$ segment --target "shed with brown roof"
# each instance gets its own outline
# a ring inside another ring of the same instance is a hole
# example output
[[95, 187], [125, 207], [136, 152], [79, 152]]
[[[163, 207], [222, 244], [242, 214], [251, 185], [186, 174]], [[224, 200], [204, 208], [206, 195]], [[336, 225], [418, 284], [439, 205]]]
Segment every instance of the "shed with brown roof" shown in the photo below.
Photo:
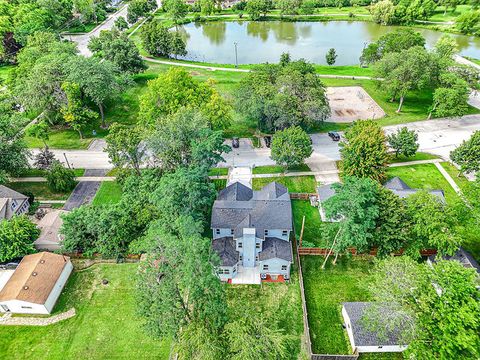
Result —
[[13, 274], [5, 285], [0, 291], [0, 311], [4, 312], [38, 314], [50, 314], [56, 302], [72, 271], [73, 267], [69, 257], [47, 252], [41, 252], [34, 254], [25, 256], [20, 263]]

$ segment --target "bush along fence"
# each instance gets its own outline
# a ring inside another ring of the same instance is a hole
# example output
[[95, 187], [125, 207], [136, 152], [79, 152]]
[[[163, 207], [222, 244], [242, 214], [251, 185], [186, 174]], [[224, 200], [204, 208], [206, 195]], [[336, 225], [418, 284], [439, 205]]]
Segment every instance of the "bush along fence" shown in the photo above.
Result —
[[[298, 250], [299, 255], [309, 255], [326, 256], [330, 252], [329, 248], [302, 247], [299, 247]], [[367, 252], [361, 252], [363, 253], [358, 252], [355, 248], [350, 248], [347, 250], [352, 256], [362, 255], [366, 255], [377, 256], [377, 250], [378, 249], [374, 248]], [[434, 249], [426, 249], [420, 251], [420, 254], [425, 257], [428, 257], [436, 254], [438, 252]], [[393, 254], [393, 256], [400, 256], [404, 253], [403, 249], [398, 252]], [[335, 255], [335, 251], [331, 251], [331, 255]]]

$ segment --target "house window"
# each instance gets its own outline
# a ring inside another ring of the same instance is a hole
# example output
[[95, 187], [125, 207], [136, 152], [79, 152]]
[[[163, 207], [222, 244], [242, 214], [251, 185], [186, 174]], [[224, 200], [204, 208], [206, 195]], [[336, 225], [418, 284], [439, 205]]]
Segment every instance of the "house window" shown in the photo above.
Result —
[[242, 261], [243, 260], [243, 256], [241, 255], [239, 255], [239, 260]]
[[229, 269], [225, 269], [224, 272], [224, 274], [230, 274], [230, 273]]
[[260, 256], [256, 255], [255, 261], [259, 261], [259, 257]]
[[287, 269], [287, 265], [282, 265], [281, 269], [282, 271], [286, 271]]
[[263, 266], [263, 270], [268, 270], [269, 268], [270, 267], [266, 264], [264, 265]]
[[220, 233], [220, 229], [215, 229], [215, 232], [218, 236]]
[[231, 233], [230, 231], [231, 235], [234, 235], [234, 229], [231, 229]]
[[256, 249], [260, 249], [261, 245], [260, 243], [256, 243]]
[[267, 236], [268, 236], [269, 232], [266, 228], [264, 231], [264, 235]]
[[243, 243], [242, 242], [238, 242], [238, 248], [243, 248]]
[[282, 232], [282, 236], [287, 236], [288, 234], [288, 230], [283, 230]]

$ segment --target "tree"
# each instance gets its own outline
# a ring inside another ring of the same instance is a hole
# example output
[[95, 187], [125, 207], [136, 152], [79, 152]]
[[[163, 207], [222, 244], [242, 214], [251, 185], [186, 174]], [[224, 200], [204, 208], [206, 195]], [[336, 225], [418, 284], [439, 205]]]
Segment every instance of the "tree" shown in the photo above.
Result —
[[338, 56], [334, 48], [330, 48], [326, 55], [326, 61], [328, 65], [334, 65], [337, 57]]
[[68, 70], [67, 80], [80, 86], [82, 94], [93, 102], [99, 109], [102, 122], [102, 127], [106, 127], [104, 112], [104, 107], [107, 101], [111, 100], [117, 96], [123, 88], [124, 83], [123, 79], [117, 76], [118, 72], [118, 68], [109, 61], [100, 61], [99, 59], [76, 56], [67, 64]]
[[66, 192], [72, 190], [76, 186], [75, 175], [73, 170], [66, 168], [58, 161], [56, 161], [49, 170], [46, 175], [47, 181], [48, 186], [54, 191], [61, 192]]
[[298, 0], [276, 0], [275, 3], [276, 8], [280, 9], [280, 15], [282, 16], [287, 14], [290, 15], [294, 15], [298, 14], [302, 1]]
[[389, 53], [400, 52], [416, 46], [425, 47], [425, 38], [418, 32], [410, 28], [405, 29], [398, 29], [381, 36], [377, 41], [369, 44], [363, 51], [360, 60], [362, 64], [370, 64], [379, 60]]
[[460, 116], [465, 115], [468, 111], [468, 100], [470, 91], [466, 81], [458, 77], [457, 74], [448, 72], [440, 75], [440, 87], [436, 88], [433, 95], [433, 102], [429, 116], [429, 118], [433, 115], [439, 117]]
[[314, 126], [324, 121], [330, 114], [330, 109], [323, 84], [315, 73], [315, 68], [304, 60], [283, 62], [284, 65], [268, 64], [258, 65], [256, 69], [243, 78], [235, 95], [237, 109], [250, 118], [258, 119], [259, 128], [264, 131], [272, 131], [298, 125], [306, 128]]
[[403, 128], [398, 129], [396, 133], [390, 134], [387, 138], [389, 146], [395, 151], [395, 156], [397, 157], [401, 155], [405, 157], [411, 157], [415, 155], [417, 151], [419, 146], [418, 139], [418, 135], [414, 130], [410, 130], [406, 127], [401, 127]]
[[271, 0], [249, 0], [247, 3], [246, 9], [245, 9], [248, 15], [250, 16], [251, 20], [259, 20], [261, 17], [265, 17], [268, 12], [272, 7], [272, 3]]
[[436, 54], [442, 58], [450, 60], [452, 60], [453, 55], [455, 55], [458, 51], [458, 46], [456, 41], [451, 35], [447, 35], [445, 34], [436, 42], [435, 46], [435, 50]]
[[71, 128], [79, 133], [80, 139], [83, 139], [83, 129], [89, 124], [90, 124], [98, 118], [98, 114], [88, 108], [82, 104], [82, 95], [78, 84], [70, 82], [65, 82], [61, 85], [66, 97], [66, 105], [61, 108], [61, 112], [65, 121]]
[[436, 76], [435, 69], [435, 60], [424, 48], [416, 46], [400, 52], [387, 54], [377, 63], [376, 72], [376, 76], [385, 79], [379, 85], [392, 96], [392, 100], [399, 97], [399, 106], [396, 112], [400, 112], [406, 95], [410, 90], [421, 90], [431, 85]]
[[276, 132], [273, 138], [271, 148], [271, 157], [277, 164], [288, 167], [291, 167], [303, 164], [306, 158], [307, 158], [312, 154], [313, 150], [310, 137], [304, 130], [297, 126], [294, 126], [281, 131]]
[[479, 31], [480, 17], [480, 11], [468, 11], [456, 17], [455, 24], [456, 28], [463, 34], [470, 34], [477, 35]]
[[115, 123], [110, 128], [109, 133], [106, 138], [107, 148], [104, 150], [108, 153], [110, 160], [115, 167], [120, 168], [128, 167], [135, 170], [138, 175], [140, 174], [140, 168], [144, 160], [145, 154], [145, 147], [142, 142], [144, 139], [144, 132], [142, 128], [137, 126], [133, 128], [121, 124]]
[[[438, 261], [431, 266], [425, 263], [419, 264], [407, 257], [387, 258], [377, 264], [369, 283], [370, 292], [379, 307], [383, 307], [383, 312], [375, 311], [367, 316], [374, 320], [382, 316], [382, 322], [373, 321], [372, 327], [381, 332], [388, 328], [395, 328], [400, 329], [400, 336], [404, 343], [410, 343], [405, 351], [407, 357], [426, 359], [457, 359], [479, 358], [478, 333], [480, 329], [478, 318], [480, 314], [476, 285], [476, 272], [472, 269], [464, 268], [461, 263], [454, 261]], [[387, 318], [382, 314], [389, 313]]]
[[147, 91], [140, 97], [140, 117], [146, 126], [153, 126], [158, 122], [162, 122], [165, 117], [173, 114], [183, 108], [199, 110], [208, 121], [211, 128], [221, 128], [227, 125], [231, 118], [229, 105], [218, 93], [211, 82], [201, 82], [197, 81], [188, 73], [184, 69], [171, 67], [166, 73], [161, 75], [155, 80], [149, 81]]
[[127, 11], [127, 19], [130, 24], [136, 23], [138, 19], [146, 16], [152, 11], [157, 8], [157, 3], [153, 0], [131, 0], [129, 4]]
[[384, 132], [377, 123], [371, 120], [355, 121], [352, 126], [347, 129], [344, 135], [344, 140], [340, 144], [340, 152], [342, 160], [342, 164], [341, 169], [344, 176], [355, 176], [361, 178], [370, 178], [379, 181], [385, 180], [385, 173], [388, 161], [388, 156], [386, 142], [386, 138]]
[[19, 175], [24, 169], [28, 167], [28, 159], [30, 154], [25, 142], [24, 142], [22, 130], [25, 119], [19, 114], [10, 110], [2, 108], [0, 106], [0, 177], [7, 177], [7, 175]]
[[454, 12], [458, 4], [458, 0], [441, 0], [437, 3], [441, 6], [444, 6], [444, 14], [445, 16], [449, 8], [450, 10], [451, 8], [451, 12]]
[[115, 20], [114, 24], [117, 29], [121, 31], [128, 29], [129, 26], [127, 21], [126, 21], [125, 17], [121, 16]]
[[184, 0], [165, 0], [162, 4], [163, 10], [166, 11], [167, 15], [172, 19], [175, 24], [177, 24], [182, 20], [184, 19], [188, 12], [188, 6]]
[[456, 232], [457, 220], [451, 216], [451, 209], [436, 196], [425, 191], [421, 191], [409, 196], [406, 200], [406, 212], [411, 219], [413, 224], [411, 230], [410, 242], [406, 247], [406, 253], [413, 257], [419, 257], [420, 250], [430, 248], [436, 249], [440, 255], [452, 255], [458, 249], [461, 240]]
[[140, 34], [143, 46], [148, 53], [155, 56], [161, 56], [168, 57], [171, 55], [186, 55], [186, 43], [178, 32], [172, 32], [158, 20], [153, 20], [144, 24], [144, 25]]
[[119, 32], [119, 31], [115, 29], [111, 31], [102, 31], [98, 37], [93, 37], [88, 44], [88, 48], [98, 57], [110, 61], [118, 67], [120, 71], [135, 74], [144, 71], [147, 67], [144, 61], [141, 57], [138, 49], [134, 43], [128, 38], [127, 34]]
[[217, 261], [211, 250], [211, 239], [201, 237], [201, 226], [188, 216], [182, 216], [174, 220], [173, 233], [163, 228], [160, 223], [152, 225], [147, 235], [146, 241], [152, 244], [146, 261], [141, 264], [137, 284], [137, 297], [138, 311], [145, 320], [145, 326], [150, 333], [159, 337], [181, 336], [181, 330], [193, 323], [200, 325], [210, 333], [218, 334], [226, 321], [224, 289], [215, 273], [215, 268]]
[[[340, 227], [330, 248], [336, 253], [335, 263], [339, 254], [345, 252], [349, 247], [354, 247], [360, 252], [367, 250], [371, 242], [376, 224], [376, 220], [379, 214], [379, 209], [377, 203], [377, 198], [379, 189], [378, 185], [374, 180], [345, 176], [342, 184], [339, 183], [331, 185], [335, 191], [335, 195], [324, 202], [324, 207], [327, 218], [335, 218], [340, 219]], [[328, 258], [328, 255], [324, 263], [323, 268]]]
[[370, 13], [372, 14], [373, 20], [377, 23], [384, 25], [390, 25], [396, 22], [395, 13], [395, 5], [389, 0], [382, 0], [370, 6]]
[[467, 173], [476, 172], [480, 171], [480, 131], [475, 131], [469, 140], [463, 141], [462, 144], [450, 153], [450, 159], [456, 164], [460, 166], [461, 171]]
[[44, 121], [40, 121], [26, 128], [26, 135], [31, 136], [40, 140], [44, 143], [44, 147], [35, 157], [34, 166], [39, 169], [43, 169], [44, 170], [49, 169], [55, 160], [55, 156], [48, 148], [47, 142], [49, 139], [49, 128], [48, 124]]
[[215, 11], [216, 10], [215, 1], [213, 0], [200, 0], [199, 2], [201, 14], [206, 15], [212, 15]]
[[40, 234], [40, 232], [34, 223], [33, 223], [25, 216], [15, 216], [8, 220], [4, 220], [0, 221], [0, 262], [4, 262], [16, 259], [35, 252], [34, 244], [33, 244]]

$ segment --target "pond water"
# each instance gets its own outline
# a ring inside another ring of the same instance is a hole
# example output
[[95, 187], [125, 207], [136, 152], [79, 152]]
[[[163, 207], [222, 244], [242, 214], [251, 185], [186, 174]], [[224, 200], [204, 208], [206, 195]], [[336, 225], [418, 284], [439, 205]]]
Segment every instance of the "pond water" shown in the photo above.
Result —
[[[304, 58], [311, 62], [319, 64], [325, 64], [325, 55], [329, 48], [335, 48], [338, 55], [335, 65], [351, 65], [359, 63], [359, 57], [365, 44], [376, 40], [382, 35], [396, 28], [392, 26], [383, 26], [370, 22], [358, 22], [338, 21], [322, 22], [242, 21], [221, 21], [217, 22], [193, 23], [185, 24], [182, 28], [187, 39], [187, 48], [188, 54], [182, 59], [215, 63], [235, 63], [235, 50], [234, 43], [237, 43], [238, 64], [248, 64], [268, 62], [278, 62], [280, 55], [285, 52], [289, 52], [293, 58]], [[480, 58], [480, 38], [460, 35], [451, 35], [457, 40], [461, 55]], [[419, 32], [426, 38], [428, 48], [432, 46], [443, 34], [439, 32], [420, 28], [415, 30]]]

